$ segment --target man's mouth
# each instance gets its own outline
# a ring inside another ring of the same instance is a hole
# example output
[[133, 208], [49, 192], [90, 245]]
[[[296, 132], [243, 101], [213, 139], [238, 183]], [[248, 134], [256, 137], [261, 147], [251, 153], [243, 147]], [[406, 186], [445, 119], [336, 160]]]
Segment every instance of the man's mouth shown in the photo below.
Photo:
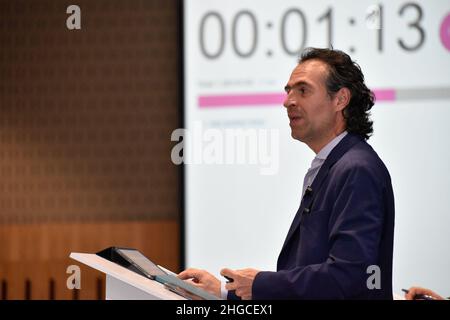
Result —
[[288, 115], [290, 121], [293, 122], [297, 121], [301, 119], [301, 116], [295, 115]]

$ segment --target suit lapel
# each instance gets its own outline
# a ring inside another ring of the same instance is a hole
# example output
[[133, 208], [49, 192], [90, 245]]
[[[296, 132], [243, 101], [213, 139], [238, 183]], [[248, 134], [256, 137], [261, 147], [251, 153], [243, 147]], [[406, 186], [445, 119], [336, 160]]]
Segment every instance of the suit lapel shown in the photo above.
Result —
[[295, 231], [299, 227], [301, 220], [303, 214], [308, 214], [307, 210], [311, 209], [311, 205], [314, 200], [319, 192], [331, 168], [349, 149], [362, 140], [359, 136], [349, 133], [341, 140], [331, 152], [321, 167], [311, 186], [312, 192], [306, 193], [301, 202], [300, 207], [297, 212], [292, 223], [283, 246], [282, 253]]

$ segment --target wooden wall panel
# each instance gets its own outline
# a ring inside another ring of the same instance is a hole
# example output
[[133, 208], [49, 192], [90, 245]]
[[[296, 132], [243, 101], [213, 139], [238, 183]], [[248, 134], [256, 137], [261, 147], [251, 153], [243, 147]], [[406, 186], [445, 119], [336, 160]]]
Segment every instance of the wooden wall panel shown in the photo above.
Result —
[[57, 0], [3, 0], [0, 4], [0, 223], [29, 223], [53, 221], [96, 221], [178, 218], [178, 180], [177, 169], [169, 159], [173, 144], [170, 139], [172, 131], [178, 127], [178, 111], [177, 10], [176, 1], [146, 0], [82, 0], [77, 2], [81, 9], [82, 30], [71, 31], [66, 28], [66, 8], [72, 2]]
[[[177, 0], [80, 0], [75, 3], [81, 7], [82, 30], [70, 31], [66, 28], [66, 8], [74, 2], [66, 0], [0, 0], [0, 280], [5, 280], [8, 299], [23, 299], [25, 295], [25, 280], [31, 279], [31, 299], [48, 299], [50, 279], [55, 280], [55, 299], [72, 299], [74, 293], [65, 289], [66, 267], [73, 262], [67, 258], [71, 251], [95, 252], [108, 246], [119, 245], [136, 247], [159, 263], [175, 270], [179, 266], [178, 227], [180, 187], [178, 177], [179, 172], [170, 159], [171, 143], [169, 134], [179, 126], [177, 15]], [[97, 299], [96, 285], [101, 276], [84, 267], [82, 286], [78, 299]]]
[[74, 264], [80, 266], [82, 272], [81, 289], [79, 293], [79, 299], [94, 299], [98, 298], [97, 285], [97, 280], [103, 281], [104, 288], [104, 277], [99, 273], [69, 258], [70, 252], [81, 252], [94, 253], [110, 246], [124, 246], [137, 248], [152, 260], [174, 271], [179, 271], [179, 227], [176, 220], [161, 220], [149, 222], [125, 222], [61, 223], [14, 225], [0, 226], [0, 280], [7, 280], [8, 286], [7, 299], [25, 299], [25, 282], [28, 278], [31, 282], [31, 299], [49, 299], [50, 278], [55, 280], [55, 299], [73, 299], [73, 293], [65, 287], [67, 278], [66, 270], [68, 266]]

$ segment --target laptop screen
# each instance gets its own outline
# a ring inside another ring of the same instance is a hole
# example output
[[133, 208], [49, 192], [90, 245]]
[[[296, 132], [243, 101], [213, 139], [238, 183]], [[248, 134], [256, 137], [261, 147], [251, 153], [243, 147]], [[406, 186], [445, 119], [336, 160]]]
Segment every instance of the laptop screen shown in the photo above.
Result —
[[137, 267], [142, 271], [152, 278], [156, 276], [167, 275], [167, 273], [165, 272], [141, 253], [137, 250], [133, 249], [126, 249], [118, 248], [117, 251], [120, 254], [131, 263]]

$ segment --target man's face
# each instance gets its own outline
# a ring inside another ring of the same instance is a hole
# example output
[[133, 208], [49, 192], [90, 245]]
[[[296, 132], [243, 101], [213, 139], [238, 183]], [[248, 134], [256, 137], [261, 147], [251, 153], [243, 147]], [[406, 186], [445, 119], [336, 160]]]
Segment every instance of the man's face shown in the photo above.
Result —
[[326, 78], [328, 74], [327, 64], [319, 60], [308, 60], [298, 65], [294, 70], [285, 88], [287, 95], [283, 104], [286, 108], [290, 120], [291, 134], [293, 138], [301, 141], [309, 145], [327, 137], [333, 130], [336, 124], [336, 119], [337, 115], [335, 103], [335, 99], [330, 97], [327, 92], [325, 85]]

